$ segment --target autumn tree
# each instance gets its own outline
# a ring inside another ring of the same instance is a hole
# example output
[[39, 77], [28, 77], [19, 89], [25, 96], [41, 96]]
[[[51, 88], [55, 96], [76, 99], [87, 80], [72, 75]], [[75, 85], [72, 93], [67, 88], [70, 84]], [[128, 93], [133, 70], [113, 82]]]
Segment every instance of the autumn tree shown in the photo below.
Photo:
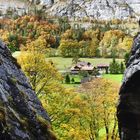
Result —
[[29, 43], [29, 44], [26, 48], [26, 50], [22, 50], [21, 54], [18, 59], [18, 61], [21, 65], [23, 70], [29, 79], [33, 89], [35, 90], [37, 95], [47, 94], [48, 92], [52, 92], [53, 90], [52, 86], [56, 85], [59, 83], [58, 80], [61, 80], [61, 77], [52, 62], [50, 62], [46, 61], [46, 56], [45, 58], [46, 52], [46, 44], [47, 44], [45, 40], [40, 40], [42, 39]]
[[[53, 93], [49, 93], [48, 95], [44, 97], [42, 95], [41, 100], [43, 105], [48, 112], [51, 119], [53, 128], [58, 139], [63, 140], [63, 139], [76, 140], [88, 140], [109, 139], [116, 140], [117, 134], [117, 121], [115, 117], [116, 109], [117, 96], [117, 92], [118, 86], [116, 86], [116, 83], [114, 84], [110, 81], [100, 78], [102, 79], [95, 79], [92, 81], [84, 84], [79, 88], [77, 92], [75, 90], [71, 89], [66, 89], [60, 85], [60, 86], [55, 87], [55, 91]], [[102, 134], [101, 135], [101, 131], [103, 131], [106, 133]]]
[[123, 31], [119, 30], [108, 30], [110, 31], [106, 31], [102, 40], [100, 43], [100, 50], [101, 56], [106, 57], [116, 57], [117, 55], [117, 46], [120, 41], [122, 41], [125, 35], [125, 33]]
[[133, 38], [128, 36], [125, 36], [122, 42], [117, 45], [118, 54], [119, 58], [124, 58], [125, 54], [126, 54], [130, 52], [133, 40]]
[[[106, 133], [106, 140], [113, 138], [113, 140], [115, 140], [117, 136], [117, 122], [115, 113], [116, 113], [117, 94], [118, 90], [117, 92], [118, 87], [114, 84], [108, 80], [103, 78], [97, 79], [97, 78], [92, 81], [81, 85], [83, 86], [80, 88], [80, 92], [87, 94], [87, 101], [89, 106], [87, 112], [87, 117], [85, 118], [89, 127], [89, 139], [92, 140], [96, 140], [100, 138], [100, 130], [104, 128]], [[112, 126], [113, 124], [113, 128], [112, 130]]]
[[73, 57], [77, 55], [80, 55], [80, 47], [78, 42], [77, 41], [69, 40], [64, 40], [62, 41], [61, 42], [61, 43], [59, 47], [60, 52], [63, 57]]

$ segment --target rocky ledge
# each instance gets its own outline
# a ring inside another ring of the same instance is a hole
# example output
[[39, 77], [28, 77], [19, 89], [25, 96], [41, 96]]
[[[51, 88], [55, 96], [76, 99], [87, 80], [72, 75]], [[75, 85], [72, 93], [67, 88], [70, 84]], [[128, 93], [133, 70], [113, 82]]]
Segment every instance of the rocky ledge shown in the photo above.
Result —
[[139, 140], [140, 138], [140, 33], [137, 33], [139, 34], [135, 37], [134, 42], [133, 44], [130, 58], [127, 64], [127, 68], [125, 74], [124, 73], [124, 78], [120, 91], [120, 99], [117, 112], [119, 128], [120, 136], [121, 140]]
[[35, 93], [32, 89], [27, 79], [21, 70], [15, 58], [13, 58], [10, 52], [4, 43], [0, 42], [0, 140], [55, 140], [55, 138], [51, 130], [50, 124], [50, 120], [47, 114], [43, 108], [40, 102], [37, 98]]

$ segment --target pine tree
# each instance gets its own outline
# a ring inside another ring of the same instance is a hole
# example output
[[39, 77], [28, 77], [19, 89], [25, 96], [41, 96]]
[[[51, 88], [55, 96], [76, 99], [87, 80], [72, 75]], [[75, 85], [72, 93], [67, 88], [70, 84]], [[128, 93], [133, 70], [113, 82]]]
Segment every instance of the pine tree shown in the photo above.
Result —
[[69, 84], [70, 82], [70, 77], [68, 73], [65, 78], [65, 83]]
[[115, 59], [114, 57], [113, 60], [110, 64], [110, 73], [113, 74], [119, 74], [120, 72], [120, 65], [119, 64]]

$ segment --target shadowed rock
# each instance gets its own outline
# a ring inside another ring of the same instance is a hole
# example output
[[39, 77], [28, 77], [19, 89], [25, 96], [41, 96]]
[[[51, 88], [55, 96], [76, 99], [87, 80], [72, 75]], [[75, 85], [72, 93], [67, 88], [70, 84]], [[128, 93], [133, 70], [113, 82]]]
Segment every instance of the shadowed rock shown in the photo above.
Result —
[[118, 119], [119, 128], [120, 136], [121, 140], [140, 140], [140, 33], [138, 33], [134, 40], [131, 52], [131, 55], [129, 60], [127, 64], [127, 68], [124, 75], [124, 79], [120, 90], [120, 101], [118, 107], [117, 113]]
[[55, 140], [55, 138], [52, 133], [50, 129], [50, 120], [47, 114], [43, 108], [39, 100], [38, 100], [27, 79], [23, 73], [20, 69], [20, 66], [17, 64], [16, 59], [14, 59], [11, 55], [10, 51], [7, 49], [6, 45], [1, 42], [0, 43], [0, 140]]

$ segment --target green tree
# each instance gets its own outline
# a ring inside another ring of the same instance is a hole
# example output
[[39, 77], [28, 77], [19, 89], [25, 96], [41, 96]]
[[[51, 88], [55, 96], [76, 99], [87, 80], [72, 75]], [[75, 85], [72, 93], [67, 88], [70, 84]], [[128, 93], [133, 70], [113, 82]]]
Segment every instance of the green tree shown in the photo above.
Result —
[[73, 77], [71, 80], [72, 83], [75, 83], [75, 79]]
[[130, 57], [130, 52], [126, 53], [124, 57], [125, 65], [127, 65], [127, 63]]
[[123, 74], [125, 70], [125, 67], [123, 62], [121, 62], [120, 65], [120, 73]]
[[65, 83], [69, 84], [70, 82], [70, 77], [68, 73], [65, 78]]
[[115, 58], [114, 57], [111, 63], [110, 62], [109, 69], [111, 74], [119, 74], [120, 72], [120, 66], [118, 62], [117, 62]]

